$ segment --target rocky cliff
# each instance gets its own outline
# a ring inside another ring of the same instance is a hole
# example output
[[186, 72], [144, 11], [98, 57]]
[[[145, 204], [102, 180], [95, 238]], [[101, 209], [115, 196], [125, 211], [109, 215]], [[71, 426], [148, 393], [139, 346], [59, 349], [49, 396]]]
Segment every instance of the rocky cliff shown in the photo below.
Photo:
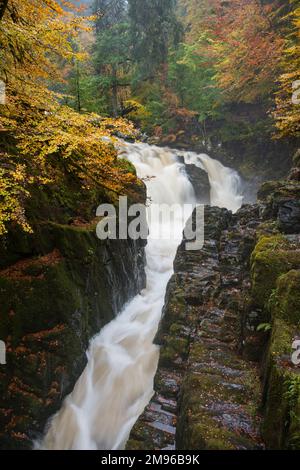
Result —
[[300, 335], [300, 226], [300, 211], [299, 153], [294, 160], [295, 167], [287, 180], [265, 183], [260, 190], [258, 203], [251, 206], [244, 206], [234, 215], [224, 209], [206, 207], [205, 218], [205, 244], [202, 250], [193, 252], [185, 250], [185, 239], [178, 250], [174, 265], [175, 272], [168, 286], [164, 311], [157, 339], [161, 347], [160, 365], [155, 380], [155, 395], [132, 431], [128, 449], [287, 449], [300, 448], [300, 369], [292, 361], [292, 344]]
[[[28, 212], [33, 229], [33, 234], [27, 234], [12, 227], [8, 234], [1, 242], [0, 295], [0, 338], [6, 343], [6, 365], [0, 365], [0, 449], [31, 449], [33, 440], [41, 436], [48, 418], [58, 410], [65, 396], [71, 392], [87, 361], [86, 352], [90, 339], [108, 322], [115, 316], [125, 303], [139, 292], [145, 285], [144, 258], [144, 242], [128, 240], [121, 241], [117, 240], [100, 241], [96, 235], [96, 221], [91, 219], [98, 204], [108, 200], [108, 196], [101, 193], [86, 196], [74, 182], [68, 186], [41, 191], [37, 188], [36, 193], [28, 203]], [[136, 200], [145, 200], [145, 191], [142, 185], [137, 189]]]

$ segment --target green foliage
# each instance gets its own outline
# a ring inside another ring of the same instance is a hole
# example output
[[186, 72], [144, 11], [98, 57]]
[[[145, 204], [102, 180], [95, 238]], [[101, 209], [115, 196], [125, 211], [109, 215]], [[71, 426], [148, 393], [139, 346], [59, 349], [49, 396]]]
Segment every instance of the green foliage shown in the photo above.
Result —
[[127, 23], [117, 23], [106, 29], [102, 29], [96, 36], [96, 41], [94, 46], [93, 61], [96, 73], [96, 80], [98, 91], [101, 95], [105, 97], [106, 107], [105, 111], [110, 114], [118, 115], [122, 109], [123, 103], [127, 96], [126, 91], [130, 86], [131, 80], [131, 70], [130, 66], [131, 62], [129, 51], [130, 44], [129, 41], [129, 28]]
[[[132, 137], [135, 133], [132, 124], [122, 119], [103, 118], [95, 114], [81, 114], [62, 104], [67, 97], [53, 91], [53, 85], [64, 88], [63, 72], [74, 64], [78, 64], [75, 108], [82, 112], [82, 101], [79, 62], [87, 60], [85, 50], [75, 46], [78, 42], [80, 34], [90, 35], [90, 27], [86, 25], [86, 20], [63, 10], [57, 2], [20, 1], [14, 0], [9, 5], [0, 24], [0, 34], [1, 56], [0, 75], [7, 83], [6, 104], [1, 106], [0, 128], [3, 133], [0, 157], [0, 236], [12, 226], [20, 225], [24, 231], [31, 231], [31, 227], [26, 215], [28, 200], [36, 187], [48, 187], [63, 186], [71, 176], [83, 193], [99, 188], [118, 194], [136, 182], [136, 176], [128, 171], [125, 164], [117, 159], [117, 153], [113, 145], [115, 132], [119, 132]], [[84, 77], [88, 80], [88, 74]]]
[[199, 55], [198, 51], [200, 42], [204, 48], [207, 43], [207, 39], [204, 34], [199, 40], [197, 44], [187, 44], [181, 43], [179, 47], [171, 51], [169, 62], [169, 82], [170, 86], [177, 95], [181, 106], [197, 112], [200, 121], [204, 121], [207, 117], [216, 118], [220, 116], [220, 91], [214, 78], [215, 73], [212, 62], [206, 57]]
[[259, 332], [261, 331], [266, 332], [270, 331], [272, 329], [272, 325], [269, 323], [263, 323], [259, 325], [258, 324], [257, 331]]

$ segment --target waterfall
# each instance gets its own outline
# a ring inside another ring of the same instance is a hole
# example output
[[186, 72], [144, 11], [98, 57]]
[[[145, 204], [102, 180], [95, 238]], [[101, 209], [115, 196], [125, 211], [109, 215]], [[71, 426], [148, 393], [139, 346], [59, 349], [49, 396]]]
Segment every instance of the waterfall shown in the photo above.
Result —
[[[173, 272], [173, 262], [177, 247], [181, 241], [183, 228], [188, 214], [182, 215], [182, 211], [175, 212], [175, 236], [171, 239], [151, 237], [160, 221], [151, 217], [149, 238], [146, 250], [147, 262], [146, 270], [147, 278], [147, 287], [133, 299], [115, 319], [101, 330], [100, 334], [92, 340], [88, 352], [88, 363], [73, 391], [65, 400], [60, 411], [52, 418], [43, 441], [35, 446], [41, 449], [64, 450], [114, 450], [124, 448], [131, 429], [153, 395], [153, 381], [159, 359], [159, 348], [153, 343], [161, 315], [167, 284]], [[209, 174], [212, 204], [220, 206], [236, 211], [242, 203], [237, 173], [227, 168], [204, 154], [200, 155], [190, 152], [182, 152], [141, 144], [121, 144], [122, 155], [135, 165], [138, 176], [145, 179], [150, 200], [148, 211], [153, 203], [183, 206], [189, 203], [192, 207], [196, 204], [194, 190], [186, 175], [182, 161], [177, 157], [183, 155], [186, 163], [192, 163], [204, 169]], [[170, 221], [162, 221], [162, 233], [170, 227], [164, 226]]]

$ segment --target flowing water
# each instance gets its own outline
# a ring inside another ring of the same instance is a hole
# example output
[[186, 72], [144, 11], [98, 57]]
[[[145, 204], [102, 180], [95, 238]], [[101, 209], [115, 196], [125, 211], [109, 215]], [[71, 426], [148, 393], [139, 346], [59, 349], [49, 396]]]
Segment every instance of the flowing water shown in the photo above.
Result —
[[[36, 448], [58, 450], [112, 450], [124, 448], [132, 427], [153, 395], [153, 381], [159, 359], [159, 349], [153, 342], [159, 324], [167, 284], [173, 272], [173, 262], [177, 247], [181, 241], [183, 228], [188, 215], [179, 209], [186, 204], [190, 204], [190, 212], [195, 205], [195, 193], [184, 171], [184, 165], [178, 157], [183, 156], [186, 163], [193, 163], [207, 172], [210, 180], [212, 204], [236, 211], [241, 205], [240, 182], [238, 174], [206, 155], [165, 149], [145, 144], [121, 144], [122, 155], [133, 163], [137, 170], [138, 176], [145, 179], [151, 204], [177, 204], [173, 221], [174, 236], [170, 240], [165, 236], [169, 231], [170, 220], [162, 220], [151, 216], [148, 244], [146, 249], [147, 263], [146, 267], [147, 285], [140, 295], [136, 296], [113, 321], [101, 330], [100, 334], [92, 340], [88, 353], [88, 363], [73, 391], [65, 400], [60, 411], [52, 419], [43, 442]], [[153, 233], [157, 234], [158, 224], [160, 228], [161, 238], [153, 237]]]

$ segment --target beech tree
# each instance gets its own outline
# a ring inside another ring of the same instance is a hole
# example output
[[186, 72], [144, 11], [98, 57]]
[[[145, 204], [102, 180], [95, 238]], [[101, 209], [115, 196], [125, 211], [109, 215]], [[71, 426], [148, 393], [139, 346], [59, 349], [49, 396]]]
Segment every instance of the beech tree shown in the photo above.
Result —
[[[71, 62], [85, 58], [80, 52], [74, 52], [71, 41], [77, 38], [80, 32], [89, 31], [91, 18], [88, 25], [86, 19], [62, 8], [59, 3], [52, 0], [11, 0], [0, 23], [0, 79], [5, 82], [7, 90], [6, 104], [1, 106], [0, 131], [6, 134], [0, 153], [0, 234], [5, 233], [9, 224], [16, 223], [26, 231], [32, 231], [26, 219], [25, 204], [35, 186], [49, 186], [55, 189], [55, 185], [62, 184], [67, 174], [71, 174], [86, 190], [100, 187], [115, 193], [126, 191], [131, 183], [136, 181], [136, 177], [127, 170], [127, 164], [118, 159], [111, 139], [104, 140], [117, 132], [133, 136], [135, 132], [132, 125], [121, 119], [103, 118], [94, 114], [80, 114], [66, 106], [62, 106], [63, 97], [49, 88], [49, 84], [63, 81], [61, 61]], [[72, 6], [67, 2], [63, 2], [65, 6]]]

